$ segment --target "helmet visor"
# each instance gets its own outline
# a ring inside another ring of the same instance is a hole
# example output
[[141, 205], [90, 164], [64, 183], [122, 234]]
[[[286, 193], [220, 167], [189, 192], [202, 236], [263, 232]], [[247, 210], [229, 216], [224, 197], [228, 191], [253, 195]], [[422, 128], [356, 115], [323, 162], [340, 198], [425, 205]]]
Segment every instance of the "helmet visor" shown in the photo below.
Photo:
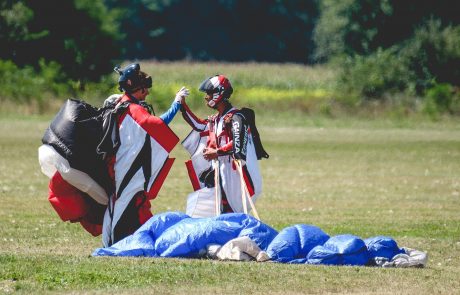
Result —
[[141, 83], [144, 88], [151, 88], [152, 86], [152, 77], [150, 76], [146, 76]]
[[203, 81], [199, 88], [199, 91], [204, 92], [208, 94], [213, 94], [216, 90], [214, 86], [211, 81], [211, 79], [205, 79], [207, 80]]

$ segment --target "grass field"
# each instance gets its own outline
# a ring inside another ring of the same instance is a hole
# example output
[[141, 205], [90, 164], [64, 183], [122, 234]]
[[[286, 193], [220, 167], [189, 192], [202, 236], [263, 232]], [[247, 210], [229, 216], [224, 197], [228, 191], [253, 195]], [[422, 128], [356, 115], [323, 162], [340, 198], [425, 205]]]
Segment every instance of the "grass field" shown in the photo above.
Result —
[[[277, 229], [297, 223], [315, 224], [331, 235], [350, 233], [366, 238], [377, 235], [389, 235], [396, 239], [399, 245], [428, 251], [429, 265], [423, 269], [383, 269], [364, 267], [344, 267], [220, 262], [203, 260], [131, 258], [94, 258], [89, 255], [101, 244], [101, 239], [92, 237], [78, 225], [61, 222], [47, 201], [47, 179], [39, 170], [37, 151], [41, 137], [51, 117], [34, 117], [14, 119], [0, 119], [0, 293], [123, 293], [218, 294], [379, 293], [440, 294], [460, 293], [460, 126], [456, 120], [439, 122], [363, 121], [352, 119], [334, 120], [320, 117], [273, 115], [258, 109], [258, 122], [264, 144], [271, 157], [260, 162], [264, 179], [264, 192], [257, 205], [262, 220]], [[177, 160], [157, 199], [152, 202], [153, 211], [185, 210], [185, 197], [191, 190], [183, 162], [186, 158], [185, 152], [179, 145], [172, 153]], [[181, 138], [187, 133], [187, 127], [179, 120], [171, 126]]]
[[[244, 102], [248, 105], [262, 104], [266, 107], [272, 109], [287, 108], [293, 105], [301, 106], [303, 111], [315, 111], [319, 107], [330, 102], [332, 98], [337, 99], [335, 92], [337, 70], [324, 65], [314, 67], [297, 64], [238, 63], [227, 63], [219, 62], [211, 63], [178, 61], [170, 62], [140, 61], [141, 69], [151, 75], [153, 79], [153, 85], [149, 99], [159, 111], [168, 108], [176, 92], [183, 86], [189, 88], [193, 96], [204, 97], [198, 90], [202, 81], [210, 76], [217, 74], [225, 74], [230, 80], [234, 88], [234, 93], [232, 99], [236, 102]], [[24, 103], [17, 104], [21, 99], [11, 97], [8, 99], [0, 94], [0, 114], [12, 112], [19, 112], [24, 114], [39, 113], [51, 114], [57, 111], [61, 100], [67, 98], [62, 94], [49, 93], [49, 88], [28, 91], [36, 94]], [[95, 105], [101, 105], [104, 99], [112, 93], [119, 93], [117, 81], [119, 74], [113, 73], [112, 78], [95, 85], [88, 84], [85, 90], [80, 90], [70, 96], [82, 99]], [[202, 101], [191, 101], [192, 106], [196, 108], [202, 106]], [[46, 91], [46, 95], [41, 93]]]

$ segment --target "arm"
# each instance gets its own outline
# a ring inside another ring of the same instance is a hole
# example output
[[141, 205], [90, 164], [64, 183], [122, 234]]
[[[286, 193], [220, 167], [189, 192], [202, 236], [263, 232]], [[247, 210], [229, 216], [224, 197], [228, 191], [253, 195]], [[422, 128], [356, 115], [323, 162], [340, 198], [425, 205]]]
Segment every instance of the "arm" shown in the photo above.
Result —
[[206, 128], [208, 122], [207, 121], [197, 117], [190, 109], [186, 103], [184, 101], [181, 106], [181, 109], [182, 115], [184, 119], [194, 130], [199, 131], [204, 131]]
[[185, 103], [185, 99], [189, 94], [189, 90], [184, 87], [182, 87], [176, 94], [175, 98], [169, 109], [163, 114], [160, 117], [166, 125], [170, 125], [169, 124], [173, 119], [179, 110], [182, 103]]
[[168, 110], [160, 116], [160, 120], [161, 118], [163, 120], [165, 124], [169, 125], [169, 124], [173, 119], [177, 113], [181, 106], [181, 103], [177, 101], [173, 101], [173, 102]]
[[208, 147], [204, 150], [203, 155], [206, 160], [211, 160], [215, 159], [220, 156], [229, 155], [233, 154], [233, 141], [229, 141], [227, 144], [216, 149], [217, 148]]

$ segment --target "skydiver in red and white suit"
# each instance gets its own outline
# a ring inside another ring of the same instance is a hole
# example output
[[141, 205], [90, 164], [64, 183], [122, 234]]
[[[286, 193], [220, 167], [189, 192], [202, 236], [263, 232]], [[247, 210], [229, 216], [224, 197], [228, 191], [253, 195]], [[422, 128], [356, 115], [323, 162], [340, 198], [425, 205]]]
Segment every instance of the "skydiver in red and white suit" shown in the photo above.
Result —
[[[241, 160], [245, 184], [253, 203], [257, 199], [262, 191], [262, 180], [258, 164], [259, 159], [268, 157], [261, 144], [255, 123], [254, 111], [247, 109], [238, 109], [232, 106], [229, 99], [234, 90], [230, 82], [224, 75], [215, 75], [203, 81], [199, 89], [206, 94], [204, 98], [208, 107], [217, 110], [217, 114], [211, 116], [204, 120], [197, 117], [184, 102], [181, 109], [184, 118], [200, 137], [206, 137], [206, 148], [202, 151], [204, 159], [209, 161], [217, 160], [220, 181], [221, 203], [221, 213], [243, 212], [241, 177], [237, 169], [235, 160]], [[211, 163], [205, 171], [193, 171], [188, 165], [189, 174], [197, 172], [195, 176], [190, 175], [192, 184], [196, 190], [206, 187], [214, 187], [216, 178]]]
[[136, 63], [127, 66], [123, 69], [118, 68], [114, 69], [120, 74], [119, 83], [119, 89], [125, 93], [115, 98], [112, 96], [105, 102], [105, 106], [112, 104], [117, 109], [122, 109], [117, 112], [115, 132], [118, 132], [119, 146], [115, 149], [115, 153], [107, 158], [109, 169], [109, 174], [113, 181], [114, 187], [114, 192], [111, 197], [104, 217], [103, 232], [103, 243], [105, 247], [109, 246], [134, 232], [153, 215], [150, 210], [150, 200], [156, 197], [159, 190], [172, 165], [173, 159], [169, 158], [169, 154], [179, 140], [168, 126], [189, 93], [188, 89], [183, 87], [177, 94], [169, 110], [159, 117], [154, 115], [152, 107], [144, 102], [152, 85], [152, 78], [140, 70], [140, 65]]

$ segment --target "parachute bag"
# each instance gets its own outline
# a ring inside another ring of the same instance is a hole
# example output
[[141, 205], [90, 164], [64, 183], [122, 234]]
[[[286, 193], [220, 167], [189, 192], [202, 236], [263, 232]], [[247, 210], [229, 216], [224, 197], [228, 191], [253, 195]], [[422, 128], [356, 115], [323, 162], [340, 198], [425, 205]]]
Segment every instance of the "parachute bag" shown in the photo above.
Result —
[[[83, 227], [94, 236], [101, 234], [103, 219], [106, 207], [104, 198], [94, 198], [94, 186], [99, 188], [97, 195], [109, 194], [112, 186], [104, 158], [111, 150], [106, 148], [104, 155], [100, 151], [101, 142], [111, 133], [117, 108], [96, 108], [83, 101], [68, 98], [47, 129], [42, 139], [43, 145], [39, 150], [39, 159], [42, 170], [50, 179], [49, 200], [55, 210], [63, 221], [80, 222]], [[109, 144], [108, 139], [105, 147], [116, 148], [117, 135], [107, 138], [114, 141]], [[91, 180], [92, 186], [87, 183]]]
[[97, 152], [97, 148], [101, 140], [104, 136], [104, 114], [108, 110], [104, 108], [96, 108], [83, 101], [72, 99], [68, 99], [53, 120], [42, 138], [42, 142], [51, 146], [62, 156], [69, 161], [71, 167], [78, 170], [85, 172], [107, 191], [109, 191], [111, 182], [108, 173], [106, 164], [102, 158]]

